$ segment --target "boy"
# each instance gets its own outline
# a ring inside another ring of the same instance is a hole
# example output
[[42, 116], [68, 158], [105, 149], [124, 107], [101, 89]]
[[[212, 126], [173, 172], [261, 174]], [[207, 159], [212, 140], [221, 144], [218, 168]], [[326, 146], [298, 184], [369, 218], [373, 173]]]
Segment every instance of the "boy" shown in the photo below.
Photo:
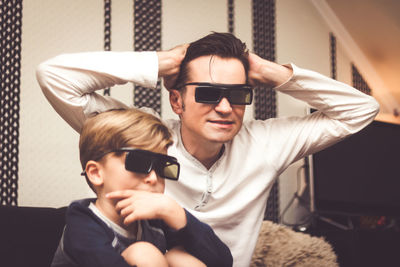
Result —
[[86, 199], [73, 202], [68, 209], [65, 229], [51, 266], [81, 266], [85, 267], [96, 266], [206, 266], [232, 266], [232, 256], [226, 245], [217, 237], [209, 226], [199, 221], [164, 193], [164, 179], [178, 180], [179, 174], [179, 164], [175, 158], [166, 155], [167, 149], [173, 142], [169, 130], [154, 116], [138, 110], [128, 109], [126, 110], [114, 110], [99, 114], [86, 121], [81, 134], [79, 145], [81, 162], [88, 184], [97, 195], [97, 199]]

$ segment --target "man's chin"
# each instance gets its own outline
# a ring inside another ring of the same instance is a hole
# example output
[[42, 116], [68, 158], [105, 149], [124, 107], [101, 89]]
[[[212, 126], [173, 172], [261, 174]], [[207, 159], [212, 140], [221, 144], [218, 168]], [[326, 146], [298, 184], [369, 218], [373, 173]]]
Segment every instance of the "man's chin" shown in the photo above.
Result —
[[216, 136], [215, 135], [211, 138], [209, 138], [209, 142], [210, 141], [214, 143], [216, 143], [223, 144], [229, 142], [233, 139], [235, 135], [228, 135], [224, 134], [226, 135]]
[[225, 143], [230, 141], [234, 138], [238, 131], [231, 129], [233, 130], [228, 131], [224, 130], [220, 131], [210, 131], [208, 134], [209, 140], [215, 142], [221, 143]]

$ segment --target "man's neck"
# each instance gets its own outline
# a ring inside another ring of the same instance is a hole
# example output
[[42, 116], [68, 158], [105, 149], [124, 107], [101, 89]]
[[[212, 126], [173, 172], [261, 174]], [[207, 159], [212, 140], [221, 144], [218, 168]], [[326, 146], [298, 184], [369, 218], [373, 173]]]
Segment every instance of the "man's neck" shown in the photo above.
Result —
[[200, 140], [190, 140], [189, 138], [185, 138], [182, 134], [182, 141], [185, 148], [190, 154], [200, 162], [209, 170], [213, 164], [220, 158], [223, 152], [224, 147], [225, 146], [221, 143], [201, 142]]

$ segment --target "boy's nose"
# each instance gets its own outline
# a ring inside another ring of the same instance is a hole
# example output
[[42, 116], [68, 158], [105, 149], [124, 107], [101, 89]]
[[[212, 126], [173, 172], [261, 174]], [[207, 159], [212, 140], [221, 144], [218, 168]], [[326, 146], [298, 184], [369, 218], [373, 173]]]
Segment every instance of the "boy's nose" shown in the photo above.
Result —
[[152, 184], [156, 184], [158, 180], [158, 177], [155, 171], [156, 170], [151, 170], [149, 174], [146, 176], [145, 181], [147, 183]]

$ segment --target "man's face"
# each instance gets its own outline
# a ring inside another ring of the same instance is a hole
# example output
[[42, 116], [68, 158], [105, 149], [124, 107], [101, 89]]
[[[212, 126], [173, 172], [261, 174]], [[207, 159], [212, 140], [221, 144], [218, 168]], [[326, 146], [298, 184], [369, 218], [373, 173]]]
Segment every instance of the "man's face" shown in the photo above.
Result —
[[[182, 136], [184, 141], [195, 142], [202, 144], [209, 143], [223, 143], [231, 140], [237, 134], [241, 127], [245, 110], [245, 105], [231, 105], [225, 97], [217, 104], [207, 104], [195, 102], [195, 85], [188, 85], [182, 100], [185, 107], [180, 115], [182, 124]], [[203, 56], [193, 60], [188, 64], [189, 72], [189, 78], [187, 83], [194, 82], [203, 82], [227, 84], [242, 84], [246, 83], [245, 70], [241, 62], [237, 59], [231, 58], [227, 59], [214, 56]]]

